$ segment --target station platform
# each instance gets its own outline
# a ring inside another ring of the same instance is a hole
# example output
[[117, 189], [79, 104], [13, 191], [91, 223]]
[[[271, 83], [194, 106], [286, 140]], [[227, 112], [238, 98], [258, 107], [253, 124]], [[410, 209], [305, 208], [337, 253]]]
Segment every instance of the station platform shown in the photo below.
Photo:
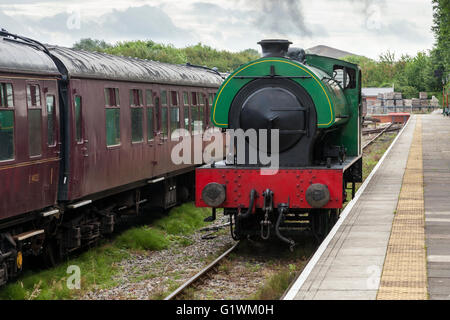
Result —
[[321, 244], [302, 272], [284, 296], [284, 300], [324, 300], [335, 300], [413, 299], [417, 300], [434, 299], [450, 299], [450, 192], [450, 119], [438, 114], [412, 116], [359, 189], [352, 201], [348, 203], [336, 224]]

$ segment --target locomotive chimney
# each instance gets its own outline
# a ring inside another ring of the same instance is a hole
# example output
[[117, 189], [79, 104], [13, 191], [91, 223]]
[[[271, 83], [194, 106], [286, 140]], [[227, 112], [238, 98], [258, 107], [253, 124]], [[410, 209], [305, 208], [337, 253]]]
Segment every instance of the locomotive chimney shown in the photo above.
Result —
[[262, 40], [257, 44], [261, 45], [263, 57], [283, 57], [287, 55], [289, 45], [293, 43], [287, 40], [275, 39], [265, 39], [267, 40]]

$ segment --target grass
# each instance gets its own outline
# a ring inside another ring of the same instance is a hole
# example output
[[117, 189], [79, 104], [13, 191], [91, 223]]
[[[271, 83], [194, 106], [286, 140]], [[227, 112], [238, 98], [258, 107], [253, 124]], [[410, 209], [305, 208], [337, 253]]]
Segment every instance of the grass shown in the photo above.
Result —
[[144, 250], [152, 250], [156, 251], [165, 249], [169, 246], [170, 242], [167, 236], [160, 230], [145, 226], [136, 228], [130, 229], [124, 232], [116, 238], [115, 243], [117, 246], [125, 249]]
[[[116, 283], [113, 278], [118, 269], [117, 262], [129, 256], [129, 253], [124, 250], [109, 244], [105, 244], [100, 247], [88, 251], [77, 257], [63, 263], [54, 268], [37, 272], [27, 272], [17, 281], [9, 284], [0, 290], [0, 299], [17, 299], [21, 300], [28, 299], [68, 299], [76, 297], [84, 293], [83, 288], [91, 287], [93, 285], [98, 285], [102, 288], [112, 286]], [[69, 289], [67, 285], [67, 280], [72, 274], [67, 273], [68, 267], [72, 265], [80, 267], [81, 285], [81, 289]]]
[[[205, 208], [196, 208], [193, 203], [187, 203], [172, 209], [167, 215], [155, 222], [150, 226], [141, 226], [128, 229], [109, 242], [104, 241], [97, 247], [84, 252], [77, 256], [69, 259], [53, 268], [40, 271], [27, 271], [16, 281], [12, 282], [0, 289], [0, 299], [45, 299], [71, 299], [78, 298], [93, 288], [109, 288], [118, 284], [116, 277], [121, 271], [118, 262], [130, 257], [132, 251], [156, 251], [165, 249], [174, 244], [186, 246], [192, 243], [188, 236], [207, 223], [202, 220], [210, 214], [210, 210]], [[81, 284], [80, 289], [68, 289], [67, 280], [72, 274], [67, 274], [67, 268], [72, 265], [80, 267]], [[146, 278], [145, 274], [140, 277]], [[166, 294], [161, 291], [161, 295]]]
[[[376, 141], [364, 150], [363, 159], [363, 182], [367, 178], [376, 165], [388, 148], [394, 139], [397, 134], [398, 133], [392, 132], [386, 133], [382, 136]], [[351, 192], [352, 194], [351, 188], [347, 188], [347, 201], [351, 200]], [[355, 193], [361, 185], [361, 183], [356, 183], [355, 188]], [[349, 203], [347, 202], [344, 205], [344, 207]]]
[[174, 235], [181, 235], [192, 234], [196, 230], [201, 227], [205, 226], [204, 218], [210, 215], [210, 209], [206, 208], [196, 208], [193, 203], [188, 203], [178, 207], [172, 209], [169, 214], [156, 222], [155, 226], [168, 233]]
[[251, 298], [255, 300], [276, 300], [280, 299], [283, 294], [295, 278], [296, 274], [294, 265], [289, 265], [278, 272], [271, 276], [259, 290]]

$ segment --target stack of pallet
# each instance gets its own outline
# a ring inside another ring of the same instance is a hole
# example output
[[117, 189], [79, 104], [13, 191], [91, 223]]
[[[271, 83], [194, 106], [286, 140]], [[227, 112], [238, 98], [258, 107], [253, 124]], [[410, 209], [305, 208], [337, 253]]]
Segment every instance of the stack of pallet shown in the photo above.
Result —
[[398, 92], [389, 92], [384, 94], [384, 105], [386, 106], [387, 112], [402, 112], [403, 110], [403, 104], [402, 93]]
[[402, 93], [398, 92], [394, 92], [394, 99], [396, 108], [396, 112], [403, 112], [404, 110], [404, 101], [403, 103]]
[[388, 93], [384, 93], [384, 106], [385, 106], [383, 114], [384, 113], [395, 112], [395, 107], [394, 92], [386, 92]]
[[423, 108], [429, 107], [429, 103], [428, 96], [427, 92], [420, 92], [419, 95], [420, 103], [420, 107]]
[[412, 98], [412, 106], [413, 110], [415, 108], [420, 108], [421, 106], [421, 100], [417, 98]]
[[383, 113], [384, 103], [384, 97], [383, 93], [378, 93], [377, 95], [377, 99], [374, 104], [373, 107], [373, 114], [381, 114]]
[[412, 99], [405, 99], [403, 100], [404, 104], [404, 112], [411, 112], [412, 108]]

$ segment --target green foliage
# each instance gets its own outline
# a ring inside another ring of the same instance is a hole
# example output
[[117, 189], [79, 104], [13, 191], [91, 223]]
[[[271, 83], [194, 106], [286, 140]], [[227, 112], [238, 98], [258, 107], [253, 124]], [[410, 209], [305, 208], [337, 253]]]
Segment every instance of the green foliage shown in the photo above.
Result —
[[133, 57], [175, 64], [184, 64], [188, 62], [192, 64], [210, 67], [217, 67], [220, 72], [229, 72], [237, 68], [237, 67], [250, 61], [259, 58], [259, 54], [256, 50], [248, 49], [235, 53], [224, 50], [219, 51], [201, 43], [183, 48], [176, 48], [172, 45], [159, 44], [150, 40], [144, 41], [130, 41], [118, 42], [113, 45], [105, 43], [103, 40], [94, 40], [89, 38], [87, 39], [82, 39], [78, 42], [74, 44], [73, 48], [91, 51], [105, 52], [109, 54]]
[[117, 246], [128, 249], [143, 250], [161, 250], [167, 248], [169, 244], [169, 240], [165, 237], [164, 233], [159, 230], [144, 226], [144, 227], [135, 228], [127, 230], [117, 237], [116, 242]]
[[377, 61], [366, 57], [354, 56], [344, 57], [343, 60], [358, 64], [362, 71], [362, 87], [390, 87], [394, 86], [396, 91], [401, 91], [407, 98], [418, 97], [418, 92], [423, 91], [439, 91], [440, 87], [439, 80], [434, 75], [435, 64], [433, 62], [433, 58], [432, 53], [420, 52], [414, 57], [404, 55], [397, 61], [394, 54], [389, 52], [381, 55]]
[[416, 98], [418, 97], [419, 93], [418, 89], [412, 86], [400, 86], [396, 87], [396, 89], [397, 91], [402, 92], [402, 96], [407, 99]]
[[296, 273], [295, 272], [295, 266], [293, 269], [290, 264], [288, 267], [270, 277], [268, 281], [264, 285], [262, 288], [260, 288], [252, 298], [256, 300], [276, 300], [280, 298], [287, 289], [291, 283], [295, 278]]
[[172, 235], [184, 235], [189, 234], [193, 232], [199, 228], [205, 225], [204, 218], [211, 214], [209, 208], [196, 208], [193, 203], [187, 203], [173, 209], [172, 209], [168, 215], [157, 221], [155, 225], [162, 230]]
[[107, 43], [103, 40], [98, 40], [89, 38], [85, 38], [74, 44], [73, 47], [75, 49], [82, 49], [88, 51], [102, 51], [107, 49], [111, 47], [111, 45]]
[[433, 18], [434, 24], [432, 28], [435, 36], [436, 41], [434, 51], [433, 49], [433, 54], [436, 58], [435, 63], [439, 63], [438, 64], [436, 69], [440, 69], [443, 73], [444, 77], [450, 72], [450, 8], [450, 0], [432, 0], [433, 8]]

